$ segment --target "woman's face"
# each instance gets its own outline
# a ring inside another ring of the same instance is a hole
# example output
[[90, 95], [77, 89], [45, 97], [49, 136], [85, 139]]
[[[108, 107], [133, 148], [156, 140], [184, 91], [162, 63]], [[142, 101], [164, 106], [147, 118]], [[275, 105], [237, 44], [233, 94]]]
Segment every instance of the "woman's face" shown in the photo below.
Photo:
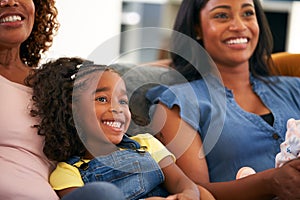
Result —
[[242, 64], [247, 63], [254, 51], [257, 45], [259, 34], [259, 28], [256, 16], [253, 0], [209, 0], [204, 8], [199, 13], [201, 27], [198, 27], [197, 31], [201, 37], [205, 48], [218, 66], [236, 66]]
[[28, 38], [31, 33], [33, 27], [35, 15], [35, 8], [34, 4], [32, 0], [0, 0], [0, 47], [6, 47], [10, 48], [11, 47], [18, 46]]

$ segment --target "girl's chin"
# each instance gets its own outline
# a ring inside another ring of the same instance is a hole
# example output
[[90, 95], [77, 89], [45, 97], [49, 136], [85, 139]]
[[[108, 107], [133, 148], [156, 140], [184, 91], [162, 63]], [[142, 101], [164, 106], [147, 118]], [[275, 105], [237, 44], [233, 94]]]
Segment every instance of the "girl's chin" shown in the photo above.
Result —
[[120, 137], [112, 137], [108, 139], [112, 142], [112, 143], [116, 145], [120, 143], [122, 141], [123, 135]]

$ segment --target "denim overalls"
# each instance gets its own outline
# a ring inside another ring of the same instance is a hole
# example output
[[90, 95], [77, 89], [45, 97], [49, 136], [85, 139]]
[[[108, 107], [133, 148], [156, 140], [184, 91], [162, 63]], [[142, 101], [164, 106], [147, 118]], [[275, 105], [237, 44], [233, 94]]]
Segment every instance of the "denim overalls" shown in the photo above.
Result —
[[[116, 145], [124, 150], [116, 151], [108, 155], [98, 157], [93, 159], [89, 163], [84, 163], [78, 168], [80, 172], [82, 179], [85, 184], [89, 182], [102, 181], [111, 182], [121, 189], [126, 199], [131, 200], [155, 196], [159, 196], [164, 197], [168, 196], [167, 191], [163, 188], [161, 183], [164, 181], [164, 176], [159, 166], [147, 151], [141, 148], [140, 144], [126, 136], [124, 136], [120, 144]], [[73, 165], [79, 161], [81, 157], [72, 157], [66, 163]]]

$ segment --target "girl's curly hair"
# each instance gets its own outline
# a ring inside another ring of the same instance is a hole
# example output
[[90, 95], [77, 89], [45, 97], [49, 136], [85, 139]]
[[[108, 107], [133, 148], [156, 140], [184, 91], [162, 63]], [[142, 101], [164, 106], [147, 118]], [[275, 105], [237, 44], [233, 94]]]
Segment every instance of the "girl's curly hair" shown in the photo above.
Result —
[[43, 151], [50, 160], [59, 161], [64, 161], [73, 156], [84, 156], [86, 149], [78, 134], [78, 132], [75, 126], [74, 117], [72, 110], [72, 102], [74, 102], [74, 96], [76, 100], [79, 93], [87, 86], [90, 76], [86, 76], [94, 72], [104, 71], [109, 69], [111, 69], [104, 65], [97, 65], [90, 61], [74, 57], [70, 58], [64, 57], [53, 61], [49, 61], [33, 71], [34, 73], [29, 77], [31, 86], [33, 89], [33, 94], [32, 98], [33, 102], [33, 108], [31, 111], [31, 116], [40, 118], [40, 123], [34, 126], [38, 129], [38, 134], [45, 136], [45, 143]]
[[41, 58], [41, 54], [47, 51], [52, 44], [54, 34], [58, 31], [59, 24], [57, 20], [57, 16], [58, 12], [55, 6], [55, 0], [33, 0], [35, 7], [35, 19], [32, 31], [29, 37], [21, 44], [20, 51], [20, 56], [23, 62], [24, 63], [31, 67], [37, 66]]

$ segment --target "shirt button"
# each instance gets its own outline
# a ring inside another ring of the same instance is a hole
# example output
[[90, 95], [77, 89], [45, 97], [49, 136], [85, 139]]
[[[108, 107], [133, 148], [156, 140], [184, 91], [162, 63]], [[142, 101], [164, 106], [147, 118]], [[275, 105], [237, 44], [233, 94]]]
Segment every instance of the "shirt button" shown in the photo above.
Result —
[[275, 133], [272, 135], [273, 139], [278, 140], [280, 138], [278, 134], [276, 133]]

